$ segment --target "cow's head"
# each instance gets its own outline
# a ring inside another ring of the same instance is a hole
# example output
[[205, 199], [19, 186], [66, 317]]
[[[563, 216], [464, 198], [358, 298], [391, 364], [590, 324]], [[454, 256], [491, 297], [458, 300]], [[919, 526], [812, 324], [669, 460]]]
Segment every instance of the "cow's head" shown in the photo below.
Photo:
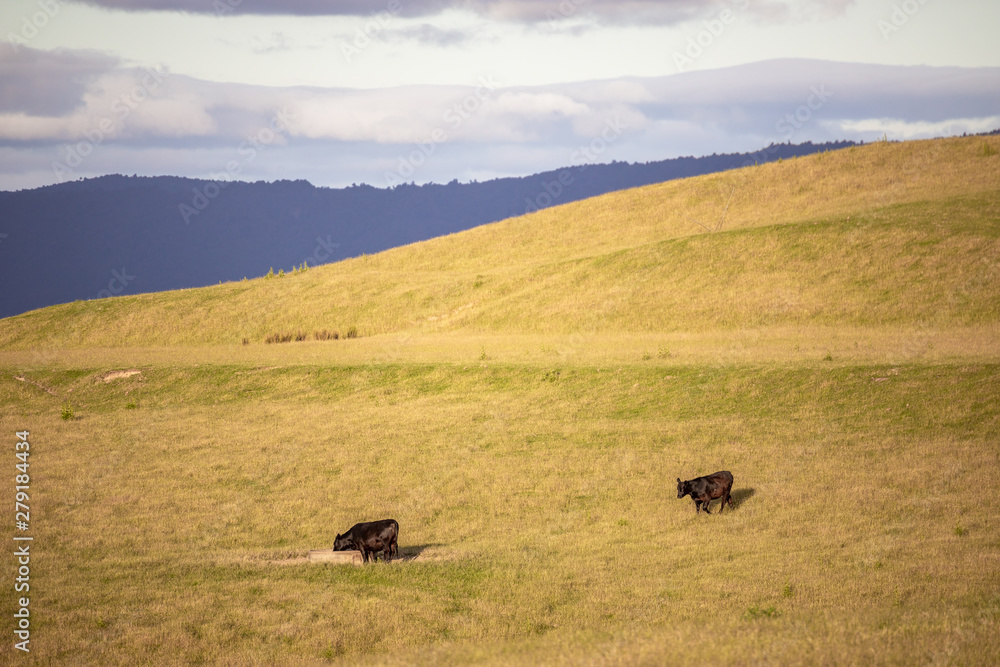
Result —
[[353, 544], [345, 537], [337, 533], [335, 540], [333, 550], [338, 551], [353, 550]]
[[682, 498], [690, 492], [690, 491], [686, 482], [682, 482], [678, 477], [677, 479], [677, 497]]

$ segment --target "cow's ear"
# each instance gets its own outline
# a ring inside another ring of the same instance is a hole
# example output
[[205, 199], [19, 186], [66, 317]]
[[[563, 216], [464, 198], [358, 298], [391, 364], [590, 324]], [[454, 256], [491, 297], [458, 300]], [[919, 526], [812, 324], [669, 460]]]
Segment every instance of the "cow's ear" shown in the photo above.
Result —
[[337, 534], [335, 540], [339, 540], [341, 539], [341, 535], [339, 534]]
[[681, 482], [681, 481], [678, 477], [677, 479], [677, 483], [680, 484]]

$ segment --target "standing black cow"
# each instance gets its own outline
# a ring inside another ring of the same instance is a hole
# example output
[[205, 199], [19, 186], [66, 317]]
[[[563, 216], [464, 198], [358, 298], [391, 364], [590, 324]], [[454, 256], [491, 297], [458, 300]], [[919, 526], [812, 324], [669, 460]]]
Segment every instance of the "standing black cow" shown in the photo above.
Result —
[[372, 561], [376, 560], [376, 553], [382, 550], [384, 562], [390, 562], [393, 556], [398, 556], [398, 546], [397, 542], [399, 530], [398, 522], [394, 518], [371, 522], [365, 522], [356, 524], [343, 535], [337, 534], [333, 547], [335, 551], [358, 550], [362, 553], [363, 562], [368, 562], [370, 554]]
[[727, 502], [732, 508], [732, 499], [730, 495], [733, 483], [733, 475], [728, 471], [720, 471], [710, 475], [696, 478], [692, 480], [682, 482], [678, 477], [677, 481], [678, 485], [677, 497], [682, 498], [686, 495], [690, 494], [694, 501], [696, 509], [696, 514], [702, 509], [710, 515], [709, 504], [712, 500], [722, 498], [722, 505], [719, 511], [721, 512]]

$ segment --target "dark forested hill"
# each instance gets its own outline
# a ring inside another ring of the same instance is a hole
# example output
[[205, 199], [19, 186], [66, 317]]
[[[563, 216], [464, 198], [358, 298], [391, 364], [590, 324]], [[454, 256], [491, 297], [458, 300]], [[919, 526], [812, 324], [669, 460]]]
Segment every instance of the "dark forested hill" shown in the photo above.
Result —
[[0, 192], [0, 317], [58, 303], [130, 293], [169, 290], [257, 276], [307, 263], [311, 266], [444, 235], [546, 207], [626, 188], [849, 146], [853, 141], [824, 144], [774, 145], [753, 154], [730, 154], [680, 158], [644, 164], [621, 163], [580, 165], [526, 177], [467, 183], [401, 185], [391, 189], [357, 186], [341, 189], [318, 188], [305, 181], [237, 182], [222, 183], [174, 177], [132, 177], [113, 175], [16, 192]]

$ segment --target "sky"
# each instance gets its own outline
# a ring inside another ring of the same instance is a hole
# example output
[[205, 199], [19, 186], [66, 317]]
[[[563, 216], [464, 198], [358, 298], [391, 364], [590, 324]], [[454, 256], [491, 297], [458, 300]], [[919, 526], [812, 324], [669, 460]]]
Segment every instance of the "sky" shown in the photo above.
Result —
[[87, 0], [5, 0], [0, 7], [0, 190], [17, 190], [112, 173], [248, 180], [306, 179], [320, 186], [467, 181], [528, 174], [587, 162], [650, 161], [680, 156], [757, 150], [773, 142], [926, 138], [1000, 129], [1000, 3], [995, 0], [455, 0]]

